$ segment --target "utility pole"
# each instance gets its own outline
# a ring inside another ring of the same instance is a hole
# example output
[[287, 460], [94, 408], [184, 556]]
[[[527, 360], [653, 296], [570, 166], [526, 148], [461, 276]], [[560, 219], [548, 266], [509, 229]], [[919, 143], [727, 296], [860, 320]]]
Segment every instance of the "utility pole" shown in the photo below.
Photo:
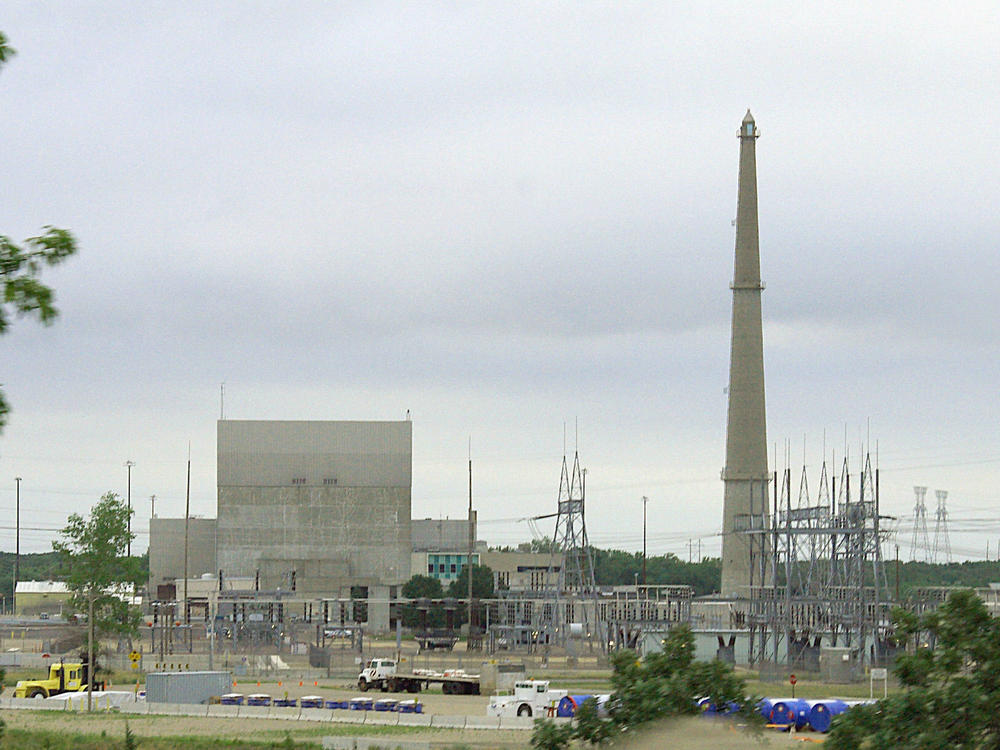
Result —
[[188, 608], [188, 565], [189, 543], [190, 494], [190, 474], [191, 470], [190, 445], [189, 446], [189, 455], [187, 465], [187, 481], [184, 530], [185, 528], [184, 543], [184, 585], [183, 589], [184, 597], [184, 607], [185, 623], [189, 625]]
[[129, 459], [125, 463], [127, 470], [127, 505], [129, 513], [127, 523], [128, 536], [127, 547], [127, 556], [131, 558], [131, 478], [131, 469], [136, 463]]
[[16, 548], [14, 574], [12, 585], [11, 611], [13, 615], [16, 602], [16, 587], [19, 576], [19, 541], [20, 525], [19, 520], [20, 498], [20, 484], [23, 478], [19, 477], [15, 477], [16, 487]]
[[474, 547], [474, 541], [475, 537], [473, 515], [472, 495], [473, 491], [472, 476], [471, 441], [470, 437], [469, 476], [469, 490], [468, 517], [469, 531], [467, 564], [468, 582], [468, 597], [467, 610], [468, 632], [467, 649], [472, 640], [472, 625], [473, 573], [472, 562]]
[[642, 582], [645, 587], [647, 584], [647, 572], [646, 559], [647, 555], [646, 532], [646, 523], [647, 517], [646, 506], [648, 502], [648, 497], [644, 496], [642, 497], [643, 509], [643, 547], [642, 570]]
[[900, 600], [900, 570], [899, 549], [899, 545], [895, 544], [896, 558], [896, 562], [895, 599], [896, 603], [899, 604]]

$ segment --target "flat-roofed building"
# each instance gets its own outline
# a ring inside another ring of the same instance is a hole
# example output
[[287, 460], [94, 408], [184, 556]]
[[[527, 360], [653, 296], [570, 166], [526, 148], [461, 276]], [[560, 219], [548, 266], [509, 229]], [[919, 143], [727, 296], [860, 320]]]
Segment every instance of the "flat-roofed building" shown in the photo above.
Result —
[[181, 518], [166, 518], [152, 517], [150, 521], [149, 550], [149, 594], [151, 598], [158, 598], [159, 587], [172, 584], [174, 580], [185, 576], [186, 571], [188, 578], [199, 578], [208, 573], [215, 579], [218, 568], [216, 561], [216, 518], [189, 517], [187, 527], [187, 568], [185, 572], [185, 520]]
[[16, 582], [15, 592], [14, 613], [18, 615], [43, 615], [53, 616], [61, 614], [68, 606], [72, 594], [64, 581], [39, 581], [29, 580]]
[[294, 591], [299, 595], [348, 596], [351, 587], [382, 588], [401, 584], [410, 578], [411, 533], [412, 423], [408, 421], [369, 422], [357, 421], [250, 421], [224, 420], [218, 421], [218, 467], [217, 565], [224, 576], [260, 578], [260, 589]]

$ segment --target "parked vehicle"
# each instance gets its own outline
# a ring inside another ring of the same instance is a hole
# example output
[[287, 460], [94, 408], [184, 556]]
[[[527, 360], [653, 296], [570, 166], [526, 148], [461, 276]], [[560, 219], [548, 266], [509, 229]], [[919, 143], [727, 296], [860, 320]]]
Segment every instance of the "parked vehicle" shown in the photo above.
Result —
[[[44, 698], [65, 693], [87, 691], [87, 675], [88, 671], [86, 663], [80, 662], [74, 662], [66, 663], [62, 661], [50, 665], [48, 678], [39, 680], [22, 680], [17, 682], [14, 692], [14, 698]], [[103, 684], [94, 682], [94, 690], [103, 690]]]
[[397, 662], [393, 659], [376, 658], [369, 661], [358, 677], [358, 686], [360, 690], [378, 689], [384, 691], [417, 693], [433, 684], [440, 683], [444, 694], [480, 694], [480, 675], [467, 673], [462, 670], [446, 670], [441, 673], [425, 670], [418, 670], [411, 672], [399, 672]]
[[487, 710], [487, 715], [496, 716], [517, 716], [526, 717], [554, 715], [561, 700], [568, 695], [568, 691], [564, 689], [552, 689], [548, 680], [528, 680], [515, 683], [513, 695], [492, 695]]

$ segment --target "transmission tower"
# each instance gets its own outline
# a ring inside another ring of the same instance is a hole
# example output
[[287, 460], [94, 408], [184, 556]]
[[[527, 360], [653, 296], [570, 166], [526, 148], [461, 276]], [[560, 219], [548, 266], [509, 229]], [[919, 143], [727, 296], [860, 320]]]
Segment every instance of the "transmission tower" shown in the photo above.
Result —
[[949, 492], [941, 490], [936, 490], [937, 503], [936, 520], [933, 551], [933, 563], [943, 562], [950, 563], [952, 559], [949, 537], [948, 533], [946, 501]]
[[585, 471], [581, 470], [578, 453], [575, 453], [572, 471], [568, 469], [567, 459], [563, 456], [558, 502], [557, 518], [553, 537], [552, 554], [546, 579], [553, 603], [543, 614], [542, 628], [555, 642], [565, 643], [572, 634], [568, 632], [570, 624], [578, 623], [582, 629], [580, 636], [603, 643], [604, 637], [598, 632], [597, 594], [592, 556], [585, 525]]
[[911, 544], [911, 559], [915, 561], [918, 559], [918, 551], [924, 562], [930, 562], [931, 549], [927, 527], [925, 499], [928, 487], [923, 486], [914, 486], [915, 499], [914, 514]]

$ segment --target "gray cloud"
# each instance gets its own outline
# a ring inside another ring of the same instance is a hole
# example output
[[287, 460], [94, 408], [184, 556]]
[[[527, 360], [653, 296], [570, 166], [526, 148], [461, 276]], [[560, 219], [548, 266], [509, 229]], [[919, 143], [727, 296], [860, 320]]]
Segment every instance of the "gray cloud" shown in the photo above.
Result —
[[[928, 6], [709, 4], [686, 9], [653, 6], [202, 3], [76, 6], [12, 3], [3, 26], [19, 53], [0, 75], [0, 103], [9, 114], [0, 161], [4, 182], [0, 231], [25, 238], [46, 222], [71, 227], [81, 239], [81, 255], [46, 277], [57, 290], [63, 318], [50, 330], [23, 323], [1, 342], [2, 378], [16, 411], [0, 443], [0, 473], [29, 475], [56, 523], [109, 488], [123, 489], [125, 457], [137, 459], [133, 485], [164, 497], [163, 513], [177, 513], [187, 442], [192, 440], [199, 512], [214, 513], [214, 424], [225, 379], [229, 416], [248, 418], [399, 418], [410, 408], [415, 418], [414, 514], [462, 513], [467, 439], [472, 433], [483, 518], [521, 516], [555, 503], [563, 422], [580, 417], [582, 458], [590, 467], [592, 535], [633, 548], [641, 494], [653, 496], [658, 549], [685, 553], [686, 535], [711, 534], [719, 526], [724, 439], [738, 122], [749, 105], [757, 118], [769, 429], [772, 442], [799, 445], [804, 432], [815, 465], [826, 428], [830, 446], [859, 445], [868, 418], [886, 463], [886, 497], [905, 516], [913, 483], [947, 485], [957, 506], [989, 503], [997, 465], [995, 419], [997, 228], [996, 8], [984, 2], [945, 13]], [[528, 535], [522, 523], [483, 526], [498, 542]], [[0, 508], [14, 498], [0, 487]]]

